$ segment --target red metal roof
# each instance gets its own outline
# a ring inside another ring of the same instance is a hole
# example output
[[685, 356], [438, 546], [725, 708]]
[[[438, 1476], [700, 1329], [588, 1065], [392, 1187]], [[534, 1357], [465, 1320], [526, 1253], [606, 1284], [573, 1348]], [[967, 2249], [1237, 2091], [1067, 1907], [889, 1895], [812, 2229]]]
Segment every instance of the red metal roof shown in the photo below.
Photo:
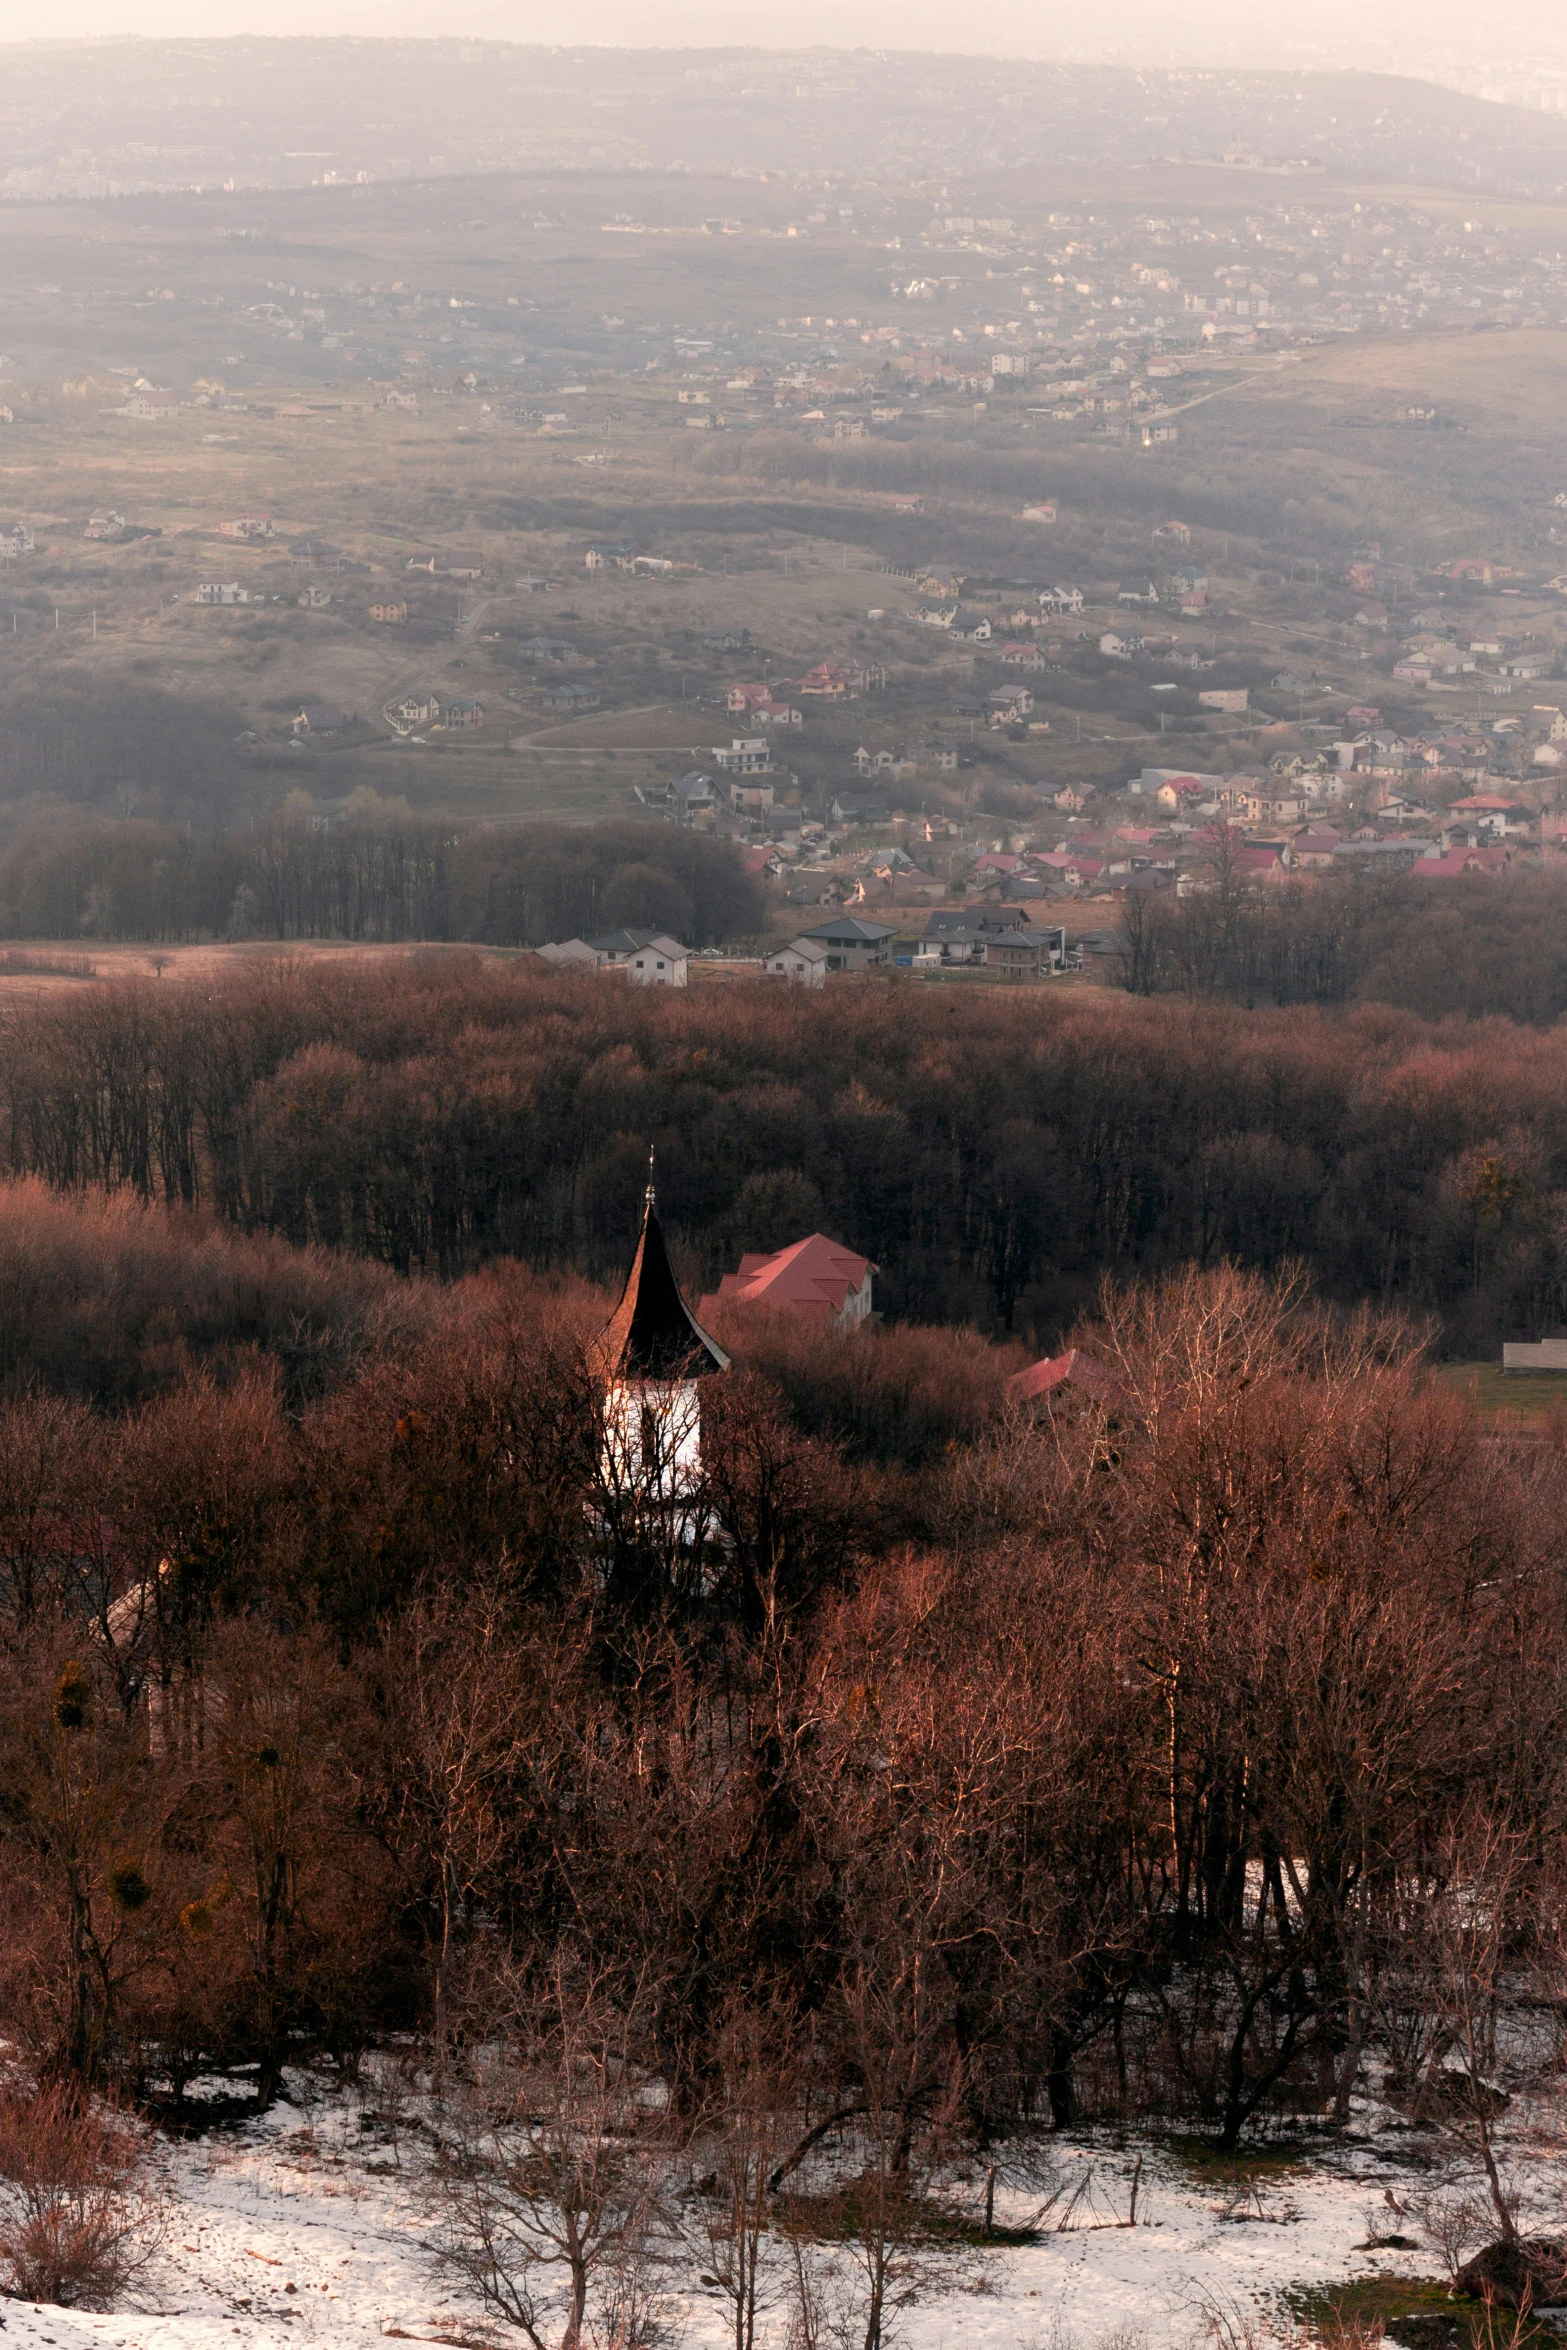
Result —
[[1050, 1394], [1071, 1381], [1093, 1397], [1103, 1398], [1111, 1392], [1112, 1382], [1100, 1364], [1079, 1349], [1073, 1349], [1056, 1358], [1045, 1358], [1007, 1380], [1005, 1392], [1014, 1401], [1031, 1401]]
[[700, 1300], [699, 1315], [705, 1316], [716, 1305], [739, 1299], [789, 1306], [826, 1320], [841, 1313], [847, 1298], [863, 1286], [867, 1273], [879, 1270], [871, 1261], [817, 1232], [779, 1252], [743, 1254], [738, 1272], [724, 1275], [717, 1292]]

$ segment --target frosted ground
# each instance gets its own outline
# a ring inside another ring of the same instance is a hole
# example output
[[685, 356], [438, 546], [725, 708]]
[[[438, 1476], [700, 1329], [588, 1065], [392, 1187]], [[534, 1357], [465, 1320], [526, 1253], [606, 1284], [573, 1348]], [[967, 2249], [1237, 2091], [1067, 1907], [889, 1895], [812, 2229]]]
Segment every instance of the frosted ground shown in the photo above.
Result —
[[[436, 2270], [427, 2248], [432, 2223], [417, 2190], [426, 2158], [415, 2135], [393, 2144], [365, 2113], [373, 2093], [321, 2095], [299, 2081], [295, 2098], [256, 2121], [161, 2147], [158, 2159], [168, 2238], [157, 2276], [129, 2307], [105, 2316], [15, 2302], [0, 2304], [5, 2350], [245, 2350], [258, 2343], [352, 2350], [390, 2339], [471, 2345], [523, 2343]], [[1217, 2311], [1269, 2325], [1292, 2289], [1339, 2285], [1359, 2275], [1432, 2276], [1441, 2266], [1433, 2251], [1366, 2250], [1369, 2220], [1381, 2234], [1416, 2226], [1389, 2209], [1416, 2185], [1415, 2145], [1390, 2114], [1366, 2113], [1353, 2136], [1291, 2169], [1270, 2168], [1249, 2191], [1198, 2175], [1152, 2141], [1142, 2144], [1136, 2226], [1125, 2225], [1137, 2148], [1090, 2140], [1055, 2142], [1067, 2199], [1078, 2189], [1067, 2226], [1024, 2248], [979, 2248], [896, 2315], [891, 2338], [913, 2350], [1068, 2350], [1132, 2332], [1156, 2350], [1201, 2340]], [[669, 2315], [672, 2350], [717, 2350], [726, 2340], [727, 2303], [700, 2283], [701, 2255], [677, 2263]], [[1513, 2129], [1512, 2160], [1542, 2213], [1556, 2197], [1562, 2154], [1555, 2130], [1543, 2122]], [[787, 2313], [780, 2302], [758, 2330], [763, 2343], [783, 2344]], [[1002, 2193], [996, 2221], [1021, 2222], [1034, 2206]]]

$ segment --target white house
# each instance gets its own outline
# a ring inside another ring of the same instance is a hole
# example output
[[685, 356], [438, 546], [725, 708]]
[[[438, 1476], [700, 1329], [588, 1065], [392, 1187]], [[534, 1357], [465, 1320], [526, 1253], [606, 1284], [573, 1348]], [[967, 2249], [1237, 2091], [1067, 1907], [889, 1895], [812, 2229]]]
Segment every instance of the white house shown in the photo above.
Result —
[[802, 936], [766, 960], [765, 969], [768, 974], [779, 976], [792, 983], [814, 988], [822, 987], [832, 962], [832, 949], [823, 941]]
[[769, 771], [772, 763], [770, 747], [765, 737], [732, 738], [728, 749], [715, 746], [712, 750], [713, 763], [723, 772], [734, 775], [756, 774]]
[[622, 929], [587, 942], [606, 967], [625, 969], [632, 985], [664, 985], [682, 988], [688, 986], [689, 949], [666, 935], [642, 929]]

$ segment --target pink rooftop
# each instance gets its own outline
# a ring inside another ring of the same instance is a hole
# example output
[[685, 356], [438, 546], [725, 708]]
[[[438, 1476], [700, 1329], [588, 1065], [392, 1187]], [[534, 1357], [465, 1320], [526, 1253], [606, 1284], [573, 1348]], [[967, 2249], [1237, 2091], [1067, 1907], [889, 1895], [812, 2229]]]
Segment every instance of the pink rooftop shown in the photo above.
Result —
[[847, 1325], [862, 1318], [869, 1305], [869, 1276], [878, 1269], [871, 1261], [816, 1232], [778, 1252], [743, 1254], [738, 1272], [723, 1275], [717, 1292], [701, 1300], [700, 1313], [736, 1299], [791, 1307], [826, 1322], [837, 1321]]

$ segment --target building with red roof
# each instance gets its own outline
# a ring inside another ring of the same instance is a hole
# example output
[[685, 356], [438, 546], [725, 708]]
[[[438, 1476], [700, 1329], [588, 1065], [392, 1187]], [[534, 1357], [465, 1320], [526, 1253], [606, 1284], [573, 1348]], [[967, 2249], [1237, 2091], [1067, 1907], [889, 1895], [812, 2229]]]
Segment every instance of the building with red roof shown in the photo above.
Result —
[[1067, 1400], [1066, 1390], [1075, 1390], [1079, 1397], [1099, 1402], [1109, 1401], [1115, 1385], [1103, 1366], [1080, 1349], [1073, 1349], [1056, 1358], [1044, 1358], [1006, 1380], [1005, 1393], [1010, 1402], [1035, 1409]]
[[716, 1292], [700, 1300], [699, 1317], [733, 1301], [760, 1302], [806, 1313], [822, 1324], [846, 1332], [858, 1326], [871, 1312], [872, 1276], [880, 1269], [871, 1261], [817, 1232], [780, 1251], [743, 1254], [738, 1272], [724, 1275]]

